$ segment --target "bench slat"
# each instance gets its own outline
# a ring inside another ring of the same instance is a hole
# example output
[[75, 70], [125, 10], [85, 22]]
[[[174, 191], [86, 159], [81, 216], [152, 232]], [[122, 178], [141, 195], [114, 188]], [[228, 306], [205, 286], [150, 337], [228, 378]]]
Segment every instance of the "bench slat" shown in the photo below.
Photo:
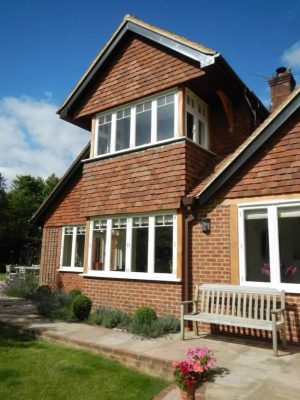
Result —
[[281, 295], [282, 291], [278, 289], [273, 288], [245, 286], [235, 285], [210, 284], [200, 284], [202, 285], [198, 285], [200, 291], [201, 290], [211, 290], [209, 291], [216, 290], [220, 290], [233, 293], [234, 292], [257, 293], [261, 293], [279, 296]]

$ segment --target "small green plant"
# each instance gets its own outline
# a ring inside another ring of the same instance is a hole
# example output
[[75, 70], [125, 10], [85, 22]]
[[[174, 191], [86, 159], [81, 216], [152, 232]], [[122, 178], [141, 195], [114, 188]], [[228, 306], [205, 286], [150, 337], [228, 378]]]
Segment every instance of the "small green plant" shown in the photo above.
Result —
[[74, 315], [77, 319], [81, 321], [86, 320], [89, 316], [91, 310], [92, 304], [92, 300], [87, 297], [81, 294], [76, 296], [73, 302], [73, 307], [72, 305]]
[[129, 317], [127, 314], [120, 310], [106, 307], [100, 307], [91, 314], [89, 318], [89, 323], [96, 325], [102, 325], [105, 327], [109, 328], [113, 328], [119, 326], [124, 328], [124, 330], [126, 325], [127, 327], [127, 322]]
[[130, 328], [131, 332], [139, 335], [146, 336], [151, 336], [151, 332], [153, 331], [153, 325], [156, 320], [157, 320], [157, 316], [155, 310], [150, 307], [146, 306], [143, 306], [136, 310], [136, 311], [133, 315], [131, 324]]
[[23, 278], [16, 277], [11, 281], [7, 281], [5, 285], [4, 292], [7, 296], [23, 298], [31, 298], [37, 290], [38, 288], [38, 284], [36, 278], [36, 276], [32, 273], [26, 273], [26, 276]]

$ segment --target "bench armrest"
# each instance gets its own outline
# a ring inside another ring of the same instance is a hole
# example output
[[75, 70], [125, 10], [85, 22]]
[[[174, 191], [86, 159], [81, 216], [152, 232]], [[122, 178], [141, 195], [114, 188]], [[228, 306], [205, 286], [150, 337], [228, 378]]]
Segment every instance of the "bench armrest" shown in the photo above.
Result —
[[181, 303], [182, 305], [191, 303], [195, 303], [198, 301], [194, 300], [190, 300], [192, 301], [182, 301]]
[[281, 308], [279, 309], [271, 310], [272, 315], [273, 314], [277, 314], [285, 312], [285, 310]]

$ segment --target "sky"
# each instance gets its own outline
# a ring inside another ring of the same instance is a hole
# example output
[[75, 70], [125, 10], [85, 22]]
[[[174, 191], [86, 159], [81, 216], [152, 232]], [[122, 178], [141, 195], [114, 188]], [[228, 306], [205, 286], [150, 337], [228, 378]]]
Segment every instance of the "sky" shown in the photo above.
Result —
[[273, 75], [278, 66], [291, 67], [296, 81], [300, 84], [300, 0], [254, 0], [250, 1], [178, 0], [51, 0], [0, 0], [0, 171], [6, 179], [8, 187], [17, 175], [29, 174], [45, 178], [54, 172], [60, 178], [90, 138], [89, 133], [59, 119], [56, 111], [127, 13], [145, 21], [203, 44], [220, 52], [250, 89], [268, 106], [269, 92], [267, 78]]

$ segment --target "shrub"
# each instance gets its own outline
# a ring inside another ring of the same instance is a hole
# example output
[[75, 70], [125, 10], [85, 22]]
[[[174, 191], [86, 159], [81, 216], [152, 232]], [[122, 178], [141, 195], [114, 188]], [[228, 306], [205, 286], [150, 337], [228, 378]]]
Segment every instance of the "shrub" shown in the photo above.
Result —
[[89, 323], [97, 325], [102, 325], [105, 327], [109, 328], [113, 328], [117, 326], [121, 326], [125, 328], [128, 324], [127, 323], [129, 316], [121, 310], [108, 308], [109, 307], [100, 307], [94, 312], [90, 315], [89, 319]]
[[76, 296], [73, 302], [73, 306], [72, 307], [74, 315], [78, 320], [82, 321], [88, 318], [89, 315], [91, 310], [92, 304], [92, 300], [87, 297], [81, 294]]
[[133, 315], [133, 320], [142, 325], [151, 325], [153, 321], [154, 321], [158, 318], [157, 317], [155, 310], [148, 306], [143, 306], [139, 308], [138, 308]]
[[31, 298], [37, 290], [38, 288], [38, 283], [37, 283], [35, 274], [31, 273], [26, 273], [26, 274], [25, 278], [20, 279], [19, 277], [15, 277], [12, 281], [7, 281], [5, 285], [4, 292], [7, 296], [23, 298]]

